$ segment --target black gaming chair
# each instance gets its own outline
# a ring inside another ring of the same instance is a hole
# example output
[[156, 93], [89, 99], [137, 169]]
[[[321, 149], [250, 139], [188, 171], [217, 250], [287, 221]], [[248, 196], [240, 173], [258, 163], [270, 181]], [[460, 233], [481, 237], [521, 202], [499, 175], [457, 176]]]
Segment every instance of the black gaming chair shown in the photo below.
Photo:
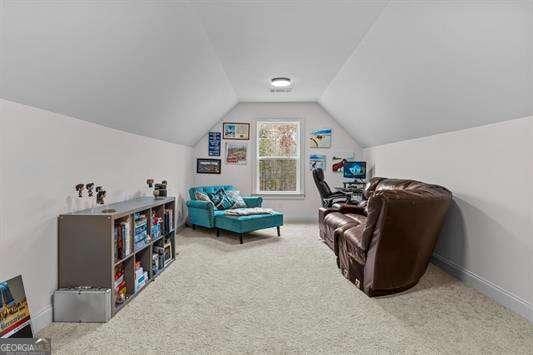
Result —
[[335, 203], [345, 203], [349, 202], [349, 197], [345, 194], [341, 192], [332, 192], [328, 184], [324, 179], [324, 171], [320, 168], [315, 168], [312, 172], [314, 181], [316, 185], [320, 195], [323, 207], [331, 207]]

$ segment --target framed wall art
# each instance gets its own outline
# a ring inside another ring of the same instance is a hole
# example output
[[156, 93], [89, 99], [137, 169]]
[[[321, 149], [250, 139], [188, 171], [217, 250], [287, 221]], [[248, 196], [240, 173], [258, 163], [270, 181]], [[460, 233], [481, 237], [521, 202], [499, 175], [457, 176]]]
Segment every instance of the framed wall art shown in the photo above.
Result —
[[221, 154], [221, 133], [219, 132], [209, 132], [208, 137], [208, 155], [211, 156], [220, 156]]
[[316, 168], [320, 168], [324, 170], [325, 170], [326, 166], [326, 156], [322, 154], [312, 154], [309, 156], [309, 160], [310, 170], [312, 170]]
[[226, 151], [225, 162], [226, 164], [241, 165], [246, 165], [247, 161], [247, 143], [241, 142], [227, 142], [226, 145]]
[[311, 133], [309, 138], [310, 148], [327, 148], [331, 147], [331, 140], [332, 130], [328, 128], [327, 129], [323, 129], [313, 130]]
[[223, 122], [223, 139], [232, 140], [250, 140], [250, 123], [243, 123], [227, 122]]
[[343, 168], [345, 163], [350, 161], [354, 161], [356, 155], [352, 152], [337, 152], [333, 154], [331, 165], [332, 167], [332, 172], [339, 173], [343, 173]]
[[221, 159], [206, 159], [200, 158], [198, 159], [197, 160], [197, 173], [200, 174], [221, 174]]

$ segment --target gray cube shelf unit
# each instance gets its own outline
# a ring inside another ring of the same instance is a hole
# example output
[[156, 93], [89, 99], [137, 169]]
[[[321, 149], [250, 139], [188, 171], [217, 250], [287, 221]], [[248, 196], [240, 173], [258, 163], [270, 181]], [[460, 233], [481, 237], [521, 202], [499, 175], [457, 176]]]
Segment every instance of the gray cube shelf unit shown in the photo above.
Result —
[[[58, 240], [59, 288], [70, 288], [84, 286], [111, 289], [113, 293], [111, 309], [114, 315], [175, 259], [175, 197], [156, 198], [144, 197], [100, 207], [61, 215], [58, 218]], [[117, 252], [117, 227], [130, 238], [129, 251], [122, 244], [122, 255]], [[114, 288], [117, 284], [116, 275], [122, 270], [122, 279], [125, 283], [125, 300], [120, 297]], [[148, 237], [136, 247], [135, 232], [145, 224]], [[144, 286], [136, 290], [136, 263], [137, 271], [144, 270], [142, 274], [147, 276]], [[163, 218], [160, 235], [151, 235], [154, 218]], [[163, 257], [156, 262], [152, 256], [158, 252], [163, 252]], [[136, 226], [136, 217], [143, 225]]]

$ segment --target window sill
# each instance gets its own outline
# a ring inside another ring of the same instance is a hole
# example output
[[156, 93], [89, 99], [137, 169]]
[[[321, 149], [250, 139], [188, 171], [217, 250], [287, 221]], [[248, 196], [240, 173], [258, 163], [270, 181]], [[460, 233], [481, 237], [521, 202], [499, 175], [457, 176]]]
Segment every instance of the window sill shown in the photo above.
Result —
[[289, 194], [271, 193], [267, 193], [263, 194], [259, 193], [254, 193], [253, 196], [259, 196], [263, 198], [265, 200], [304, 200], [305, 198], [305, 194], [301, 193], [297, 194]]

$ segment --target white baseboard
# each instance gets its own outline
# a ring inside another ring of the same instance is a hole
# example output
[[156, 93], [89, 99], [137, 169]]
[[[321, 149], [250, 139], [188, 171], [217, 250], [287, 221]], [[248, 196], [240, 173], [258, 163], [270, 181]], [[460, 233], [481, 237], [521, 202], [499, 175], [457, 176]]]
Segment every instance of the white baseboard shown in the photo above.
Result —
[[444, 270], [448, 273], [462, 281], [467, 285], [471, 286], [500, 304], [514, 312], [526, 318], [528, 321], [533, 323], [533, 305], [510, 292], [474, 273], [446, 258], [434, 252], [431, 262]]
[[53, 319], [53, 310], [52, 305], [48, 305], [36, 315], [32, 315], [32, 326], [34, 333], [37, 333], [52, 323]]

